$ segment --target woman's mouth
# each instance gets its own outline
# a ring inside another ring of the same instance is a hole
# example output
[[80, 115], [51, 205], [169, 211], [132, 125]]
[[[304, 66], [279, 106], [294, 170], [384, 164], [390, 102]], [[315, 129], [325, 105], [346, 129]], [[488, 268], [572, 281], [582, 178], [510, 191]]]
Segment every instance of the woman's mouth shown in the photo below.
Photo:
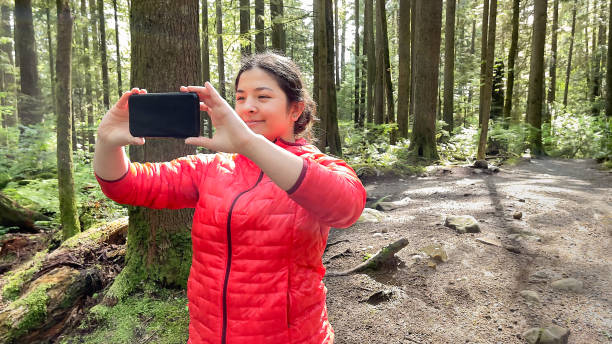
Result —
[[244, 122], [246, 123], [249, 127], [265, 122], [263, 120], [249, 120]]

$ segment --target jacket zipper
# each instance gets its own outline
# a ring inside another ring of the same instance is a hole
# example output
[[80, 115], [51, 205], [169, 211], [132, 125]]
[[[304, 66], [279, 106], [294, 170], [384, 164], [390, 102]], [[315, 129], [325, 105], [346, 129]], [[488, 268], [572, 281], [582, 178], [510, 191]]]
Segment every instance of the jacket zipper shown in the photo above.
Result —
[[235, 197], [231, 204], [227, 219], [227, 236], [228, 250], [225, 276], [223, 288], [223, 322], [222, 331], [221, 344], [226, 344], [227, 319], [227, 288], [231, 265], [232, 248], [231, 241], [231, 218], [233, 209], [238, 199], [243, 195], [248, 192], [252, 190], [259, 184], [263, 177], [263, 171], [261, 171], [257, 180], [255, 184], [250, 188], [242, 192]]

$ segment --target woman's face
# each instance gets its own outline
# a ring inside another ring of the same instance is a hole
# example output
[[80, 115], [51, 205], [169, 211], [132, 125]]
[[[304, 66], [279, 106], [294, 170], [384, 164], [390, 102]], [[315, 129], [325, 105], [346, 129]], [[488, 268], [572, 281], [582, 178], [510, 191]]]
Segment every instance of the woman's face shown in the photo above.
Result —
[[238, 114], [254, 133], [264, 135], [268, 140], [273, 140], [279, 137], [290, 142], [294, 141], [293, 127], [295, 122], [303, 110], [303, 102], [297, 102], [288, 105], [288, 98], [275, 79], [270, 74], [259, 68], [254, 68], [241, 73], [236, 90], [236, 102], [235, 109]]

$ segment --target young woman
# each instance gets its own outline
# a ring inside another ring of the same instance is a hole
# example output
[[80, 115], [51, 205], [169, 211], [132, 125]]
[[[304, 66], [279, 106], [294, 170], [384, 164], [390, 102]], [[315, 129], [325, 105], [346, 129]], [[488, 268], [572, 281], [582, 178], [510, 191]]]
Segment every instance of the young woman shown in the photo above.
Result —
[[164, 163], [130, 163], [122, 147], [129, 144], [144, 145], [144, 139], [129, 135], [127, 102], [130, 94], [147, 92], [136, 89], [125, 93], [99, 124], [93, 169], [105, 194], [120, 203], [157, 208], [196, 208], [192, 229], [193, 258], [188, 284], [190, 322], [188, 343], [313, 343], [333, 343], [334, 332], [328, 321], [325, 299], [327, 291], [322, 281], [325, 271], [321, 261], [330, 227], [346, 228], [356, 221], [364, 208], [366, 193], [354, 171], [342, 160], [325, 155], [303, 138], [315, 117], [315, 105], [304, 88], [298, 67], [288, 58], [266, 52], [246, 59], [235, 79], [236, 105], [233, 110], [211, 85], [180, 87], [182, 92], [197, 92], [201, 101], [200, 109], [208, 112], [216, 129], [213, 138], [187, 138], [185, 142], [225, 153], [188, 156]]

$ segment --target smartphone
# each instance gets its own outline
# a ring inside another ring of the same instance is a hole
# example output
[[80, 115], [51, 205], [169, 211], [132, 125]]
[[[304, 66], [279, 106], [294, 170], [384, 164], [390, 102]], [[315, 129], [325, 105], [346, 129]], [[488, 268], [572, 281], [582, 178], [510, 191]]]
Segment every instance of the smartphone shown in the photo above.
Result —
[[178, 138], [195, 137], [200, 136], [200, 120], [199, 99], [196, 93], [192, 93], [174, 92], [175, 93], [164, 93], [132, 94], [129, 98], [129, 127], [131, 135], [135, 137], [171, 137]]

